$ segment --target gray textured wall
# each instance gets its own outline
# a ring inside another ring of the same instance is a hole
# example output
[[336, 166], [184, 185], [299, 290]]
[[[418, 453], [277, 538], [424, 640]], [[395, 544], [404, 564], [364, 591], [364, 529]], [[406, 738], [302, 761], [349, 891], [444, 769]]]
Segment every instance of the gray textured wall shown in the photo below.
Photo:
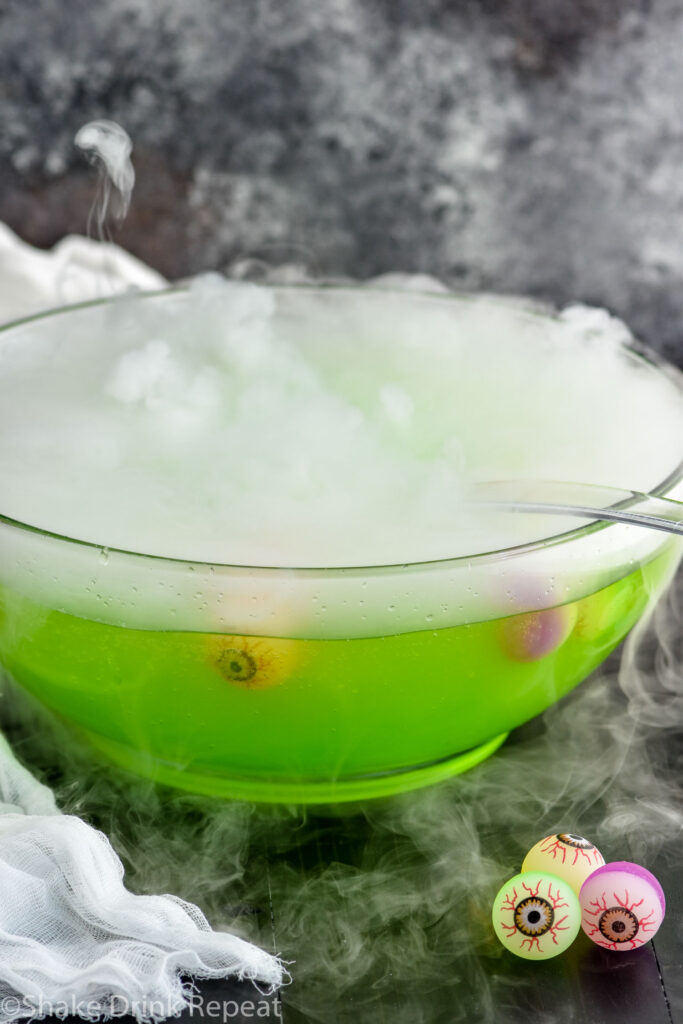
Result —
[[30, 241], [47, 246], [69, 231], [83, 231], [93, 189], [92, 174], [72, 147], [73, 132], [87, 119], [106, 116], [122, 122], [134, 139], [139, 186], [120, 242], [173, 278], [204, 268], [225, 268], [243, 256], [306, 264], [313, 272], [363, 277], [391, 270], [430, 272], [458, 287], [529, 293], [558, 302], [578, 299], [604, 304], [626, 318], [645, 340], [683, 362], [683, 2], [677, 0], [234, 0], [0, 0], [0, 216]]

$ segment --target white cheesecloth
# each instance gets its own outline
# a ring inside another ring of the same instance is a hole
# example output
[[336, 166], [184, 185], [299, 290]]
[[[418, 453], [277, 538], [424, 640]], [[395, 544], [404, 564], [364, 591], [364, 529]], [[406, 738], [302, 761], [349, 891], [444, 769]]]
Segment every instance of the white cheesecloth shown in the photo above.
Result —
[[[270, 992], [282, 984], [286, 972], [277, 958], [234, 935], [212, 931], [200, 909], [172, 895], [146, 896], [131, 894], [123, 884], [123, 866], [105, 836], [77, 817], [61, 814], [50, 791], [17, 762], [6, 740], [0, 734], [0, 1023], [67, 1013], [93, 1020], [128, 1012], [144, 1022], [174, 1015], [190, 1004], [191, 986], [186, 977], [250, 979]], [[0, 223], [0, 323], [45, 309], [135, 287], [149, 289], [165, 285], [164, 279], [117, 247], [77, 238], [66, 239], [49, 253], [32, 250]]]

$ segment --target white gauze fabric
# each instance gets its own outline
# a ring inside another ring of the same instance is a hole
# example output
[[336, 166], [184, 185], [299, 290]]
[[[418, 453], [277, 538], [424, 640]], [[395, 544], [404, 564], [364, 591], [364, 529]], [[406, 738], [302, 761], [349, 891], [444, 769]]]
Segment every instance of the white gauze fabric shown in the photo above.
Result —
[[120, 293], [133, 289], [149, 291], [162, 288], [168, 283], [161, 275], [115, 245], [98, 242], [79, 236], [67, 236], [50, 251], [39, 250], [23, 242], [5, 225], [0, 222], [0, 324], [40, 311]]
[[[280, 986], [287, 975], [280, 960], [237, 936], [213, 931], [199, 908], [172, 895], [144, 896], [131, 894], [123, 884], [123, 866], [105, 836], [76, 817], [59, 813], [53, 794], [18, 763], [4, 738], [0, 734], [0, 1024], [23, 1018], [35, 1019], [62, 1011], [95, 1021], [127, 1011], [142, 1021], [157, 1020], [177, 1014], [190, 1003], [191, 984], [186, 977], [249, 979], [270, 993]], [[161, 287], [165, 281], [116, 247], [79, 239], [66, 240], [51, 253], [33, 251], [0, 223], [0, 323], [64, 303], [64, 281], [69, 282], [68, 302], [136, 287]]]

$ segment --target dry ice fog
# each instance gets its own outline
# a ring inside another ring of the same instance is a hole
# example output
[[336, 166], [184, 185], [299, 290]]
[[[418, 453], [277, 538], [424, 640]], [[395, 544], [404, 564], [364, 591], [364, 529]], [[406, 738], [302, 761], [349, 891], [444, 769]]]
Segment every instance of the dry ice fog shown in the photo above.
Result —
[[538, 537], [539, 522], [508, 515], [484, 518], [464, 501], [471, 485], [503, 480], [558, 480], [650, 491], [678, 465], [683, 419], [680, 393], [667, 378], [627, 352], [627, 328], [601, 311], [576, 307], [552, 318], [501, 301], [347, 288], [272, 288], [206, 275], [168, 299], [133, 297], [33, 321], [9, 333], [0, 349], [0, 474], [4, 514], [27, 524], [113, 548], [205, 562], [269, 566], [336, 566], [392, 564], [475, 554]]

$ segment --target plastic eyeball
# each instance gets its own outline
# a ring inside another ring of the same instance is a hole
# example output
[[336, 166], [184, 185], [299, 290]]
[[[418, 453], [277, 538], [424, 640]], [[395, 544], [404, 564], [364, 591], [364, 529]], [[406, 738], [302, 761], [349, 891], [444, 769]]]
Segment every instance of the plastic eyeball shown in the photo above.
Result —
[[521, 873], [513, 878], [501, 888], [494, 902], [492, 916], [494, 930], [503, 946], [519, 957], [531, 960], [542, 960], [554, 957], [568, 949], [578, 933], [581, 922], [581, 910], [577, 896], [565, 882], [554, 875], [532, 871]]
[[610, 862], [596, 870], [584, 883], [580, 892], [582, 916], [581, 926], [590, 939], [599, 946], [615, 951], [626, 951], [638, 948], [654, 937], [662, 922], [666, 907], [664, 893], [655, 876], [641, 866], [628, 862]]
[[211, 639], [209, 646], [211, 662], [225, 681], [238, 687], [250, 690], [263, 690], [280, 685], [288, 680], [300, 660], [299, 653], [300, 646], [295, 641], [286, 639], [217, 635]]
[[513, 660], [525, 662], [537, 660], [550, 654], [562, 645], [570, 635], [576, 621], [576, 606], [572, 604], [539, 611], [519, 614], [505, 619], [500, 623], [500, 643], [505, 654]]
[[527, 854], [522, 865], [522, 871], [549, 871], [570, 885], [574, 891], [578, 895], [583, 883], [594, 871], [605, 863], [602, 854], [590, 841], [574, 833], [559, 833], [548, 836], [536, 843]]
[[610, 637], [618, 633], [622, 622], [632, 616], [642, 601], [643, 581], [638, 578], [638, 574], [634, 574], [625, 581], [621, 581], [580, 600], [577, 605], [577, 620], [575, 628], [576, 635], [587, 641], [594, 643], [602, 640], [609, 642]]

